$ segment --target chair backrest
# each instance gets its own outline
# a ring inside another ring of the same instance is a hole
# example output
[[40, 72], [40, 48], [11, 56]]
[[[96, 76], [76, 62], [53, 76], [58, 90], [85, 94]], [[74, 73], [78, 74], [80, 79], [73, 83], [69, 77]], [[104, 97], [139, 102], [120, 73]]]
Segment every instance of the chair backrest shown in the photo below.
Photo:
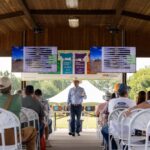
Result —
[[[17, 116], [11, 112], [3, 109], [1, 107], [0, 109], [0, 131], [2, 143], [2, 146], [1, 146], [3, 150], [5, 150], [5, 147], [7, 147], [5, 143], [5, 129], [10, 129], [10, 128], [14, 129], [14, 135], [11, 136], [14, 136], [14, 141], [16, 142], [12, 145], [17, 149], [19, 147], [21, 148], [22, 147], [21, 140], [21, 135], [20, 122]], [[19, 139], [17, 138], [18, 134], [19, 132]]]
[[26, 115], [28, 122], [28, 126], [30, 126], [30, 122], [33, 122], [33, 127], [37, 128], [36, 127], [36, 119], [39, 123], [39, 116], [38, 115], [34, 110], [22, 107], [24, 108], [21, 109], [21, 113], [22, 112]]
[[117, 108], [119, 109], [115, 109], [110, 115], [109, 113], [108, 122], [110, 122], [111, 120], [116, 121], [117, 121], [120, 114], [125, 108]]
[[[125, 121], [125, 120], [127, 117], [125, 115], [126, 110], [125, 110], [121, 112], [118, 117], [118, 122], [122, 123], [121, 122], [123, 119], [124, 121], [124, 125], [125, 123], [125, 122], [129, 124], [130, 123], [126, 121], [128, 120]], [[134, 109], [133, 111], [132, 109], [130, 116], [127, 118], [131, 118], [140, 111], [144, 109]]]
[[132, 128], [140, 130], [146, 130], [148, 124], [150, 120], [150, 109], [144, 109], [140, 111], [134, 115], [130, 122], [130, 128]]
[[1, 108], [0, 109], [0, 129], [6, 129], [16, 127], [20, 127], [20, 122], [17, 116], [9, 111], [5, 110]]
[[21, 123], [25, 123], [28, 122], [28, 118], [25, 112], [24, 111], [23, 112], [21, 108], [20, 117], [20, 121]]
[[118, 129], [120, 137], [120, 139], [124, 139], [128, 137], [129, 129], [129, 125], [132, 118], [134, 118], [135, 114], [136, 116], [137, 114], [138, 113], [144, 109], [135, 109], [133, 110], [132, 110], [130, 115], [128, 116], [125, 115], [125, 111], [127, 110], [122, 111], [119, 116], [118, 118], [118, 122], [119, 126], [117, 127], [120, 129]]

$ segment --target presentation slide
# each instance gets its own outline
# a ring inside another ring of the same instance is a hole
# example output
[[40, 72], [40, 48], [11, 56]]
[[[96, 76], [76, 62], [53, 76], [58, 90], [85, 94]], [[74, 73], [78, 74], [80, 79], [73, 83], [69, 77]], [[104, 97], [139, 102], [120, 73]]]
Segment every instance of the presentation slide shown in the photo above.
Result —
[[26, 72], [31, 72], [42, 73], [57, 72], [57, 47], [24, 47], [24, 52], [23, 67], [23, 71]]
[[111, 73], [132, 73], [136, 72], [136, 48], [134, 47], [102, 47], [102, 72]]

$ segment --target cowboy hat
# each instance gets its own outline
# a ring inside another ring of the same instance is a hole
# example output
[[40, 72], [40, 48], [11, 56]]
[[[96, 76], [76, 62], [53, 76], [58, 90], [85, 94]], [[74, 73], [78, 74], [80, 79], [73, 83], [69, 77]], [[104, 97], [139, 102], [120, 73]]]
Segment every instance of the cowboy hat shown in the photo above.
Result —
[[11, 86], [11, 82], [9, 78], [7, 77], [0, 77], [0, 90], [5, 89]]
[[81, 80], [76, 77], [74, 79], [73, 77], [73, 82], [78, 81], [80, 84], [81, 82]]

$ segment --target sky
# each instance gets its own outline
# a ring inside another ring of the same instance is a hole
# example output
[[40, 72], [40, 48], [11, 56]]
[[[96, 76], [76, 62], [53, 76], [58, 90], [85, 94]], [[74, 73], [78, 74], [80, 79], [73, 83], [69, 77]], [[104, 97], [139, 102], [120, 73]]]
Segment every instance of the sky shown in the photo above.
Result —
[[[11, 58], [9, 57], [0, 57], [0, 71], [4, 71], [9, 70], [7, 71], [11, 72]], [[146, 66], [150, 66], [150, 58], [137, 58], [137, 71], [142, 68], [145, 68]], [[21, 74], [20, 73], [16, 73], [14, 74], [18, 77], [21, 77]], [[128, 77], [132, 75], [131, 73], [127, 75], [129, 76]]]
[[101, 47], [93, 47], [91, 48], [90, 49], [90, 59], [94, 60], [97, 59], [101, 59], [102, 55], [102, 51]]
[[23, 59], [23, 47], [13, 47], [12, 50], [12, 59], [14, 60], [19, 59]]

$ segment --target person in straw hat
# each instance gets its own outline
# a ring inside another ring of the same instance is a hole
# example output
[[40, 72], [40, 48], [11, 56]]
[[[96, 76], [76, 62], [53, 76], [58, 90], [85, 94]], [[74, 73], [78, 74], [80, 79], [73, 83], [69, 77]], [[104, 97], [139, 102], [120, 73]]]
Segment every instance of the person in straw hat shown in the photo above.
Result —
[[[21, 96], [17, 95], [19, 94], [13, 95], [11, 95], [11, 84], [12, 86], [10, 79], [7, 77], [0, 77], [0, 108], [2, 108], [12, 112], [13, 113], [19, 118], [19, 116], [21, 109]], [[21, 130], [22, 142], [27, 145], [27, 150], [35, 150], [36, 136], [36, 130], [32, 127], [26, 127]], [[6, 129], [5, 132], [5, 144], [8, 145], [13, 145], [15, 142], [14, 134], [14, 130], [12, 129]], [[0, 146], [2, 142], [0, 136]]]
[[[81, 123], [80, 121], [82, 109], [82, 105], [83, 99], [86, 99], [87, 98], [84, 88], [83, 88], [78, 85], [82, 82], [79, 79], [75, 78], [74, 77], [73, 84], [74, 82], [74, 87], [70, 89], [68, 96], [68, 100], [67, 102], [69, 107], [70, 107], [71, 123], [70, 121], [71, 131], [70, 130], [69, 135], [75, 136], [75, 131], [79, 137], [80, 135]], [[75, 121], [75, 116], [78, 119], [76, 120]]]

